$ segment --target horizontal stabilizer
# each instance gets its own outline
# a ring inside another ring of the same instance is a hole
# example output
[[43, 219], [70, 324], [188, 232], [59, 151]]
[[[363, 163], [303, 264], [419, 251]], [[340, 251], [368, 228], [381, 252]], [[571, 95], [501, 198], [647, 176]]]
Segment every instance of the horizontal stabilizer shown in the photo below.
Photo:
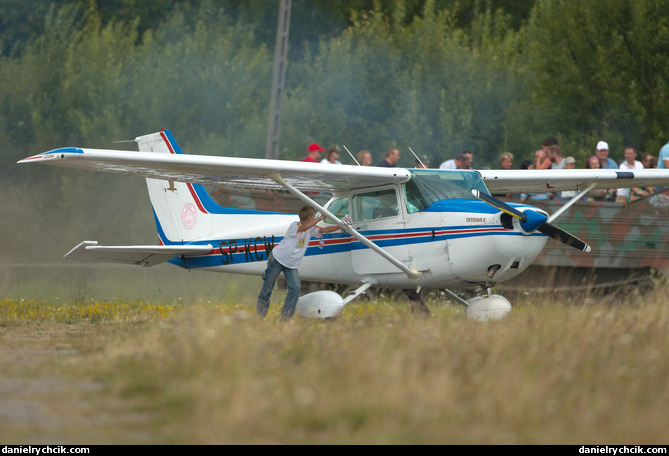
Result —
[[171, 246], [157, 245], [115, 246], [99, 246], [97, 241], [83, 241], [64, 256], [64, 258], [82, 261], [91, 261], [110, 262], [139, 265], [147, 267], [154, 266], [169, 260], [175, 257], [185, 255], [201, 255], [209, 252], [214, 248], [210, 245], [175, 245]]

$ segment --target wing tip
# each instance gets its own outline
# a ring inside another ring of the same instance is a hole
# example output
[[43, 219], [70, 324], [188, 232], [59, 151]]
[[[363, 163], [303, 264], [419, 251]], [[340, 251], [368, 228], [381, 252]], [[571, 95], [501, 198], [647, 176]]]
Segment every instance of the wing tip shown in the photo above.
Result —
[[64, 158], [66, 154], [82, 154], [84, 153], [83, 149], [75, 147], [65, 147], [56, 149], [43, 153], [31, 156], [18, 161], [17, 164], [29, 163], [32, 162], [48, 160], [59, 158]]

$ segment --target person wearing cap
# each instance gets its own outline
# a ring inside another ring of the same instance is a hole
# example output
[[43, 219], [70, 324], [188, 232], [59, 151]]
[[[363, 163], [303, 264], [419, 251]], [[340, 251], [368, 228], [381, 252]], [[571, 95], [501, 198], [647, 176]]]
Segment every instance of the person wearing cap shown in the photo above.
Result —
[[339, 162], [340, 151], [339, 147], [335, 145], [332, 145], [328, 147], [325, 158], [320, 163], [327, 164], [341, 164], [340, 160]]
[[[629, 145], [624, 148], [624, 161], [621, 163], [619, 168], [623, 170], [628, 170], [643, 169], [644, 167], [640, 161], [636, 160], [637, 154], [636, 147]], [[619, 203], [625, 204], [629, 201], [633, 201], [649, 194], [648, 192], [643, 189], [636, 187], [632, 188], [619, 188], [617, 191], [616, 202]]]
[[400, 151], [396, 148], [391, 148], [386, 151], [385, 159], [380, 162], [377, 166], [384, 167], [395, 167], [396, 163], [400, 160]]
[[[601, 168], [606, 169], [618, 169], [618, 165], [616, 163], [613, 159], [609, 158], [609, 147], [607, 143], [603, 141], [598, 141], [595, 154], [599, 160]], [[615, 201], [616, 197], [617, 189], [606, 189], [606, 195], [605, 200], [610, 201]]]
[[415, 167], [421, 169], [425, 169], [429, 168], [430, 161], [429, 158], [425, 155], [422, 156], [417, 158]]
[[308, 147], [307, 155], [299, 161], [315, 163], [319, 163], [321, 154], [325, 149], [316, 143], [311, 143]]
[[598, 141], [596, 148], [596, 155], [600, 162], [601, 168], [608, 169], [618, 169], [618, 165], [616, 163], [613, 159], [609, 158], [609, 147], [607, 143], [603, 141]]

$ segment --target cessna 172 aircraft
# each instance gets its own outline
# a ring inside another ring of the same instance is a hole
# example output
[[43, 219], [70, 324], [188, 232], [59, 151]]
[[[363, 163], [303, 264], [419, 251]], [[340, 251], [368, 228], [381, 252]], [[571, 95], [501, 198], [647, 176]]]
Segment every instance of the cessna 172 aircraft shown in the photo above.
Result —
[[[552, 223], [590, 189], [653, 186], [669, 183], [669, 170], [650, 169], [627, 171], [605, 169], [589, 170], [442, 170], [369, 167], [184, 154], [168, 129], [159, 132], [135, 138], [140, 152], [67, 147], [40, 154], [18, 161], [141, 176], [146, 179], [158, 231], [160, 245], [101, 246], [95, 241], [84, 241], [65, 255], [67, 259], [105, 261], [151, 266], [167, 261], [182, 268], [244, 274], [262, 275], [270, 249], [281, 240], [296, 214], [226, 208], [217, 204], [206, 192], [204, 184], [241, 188], [286, 190], [328, 217], [323, 223], [337, 224], [342, 230], [324, 235], [324, 243], [312, 239], [299, 270], [303, 280], [357, 285], [357, 289], [346, 298], [325, 289], [301, 296], [295, 311], [305, 318], [339, 318], [346, 304], [373, 285], [404, 290], [415, 309], [429, 312], [418, 292], [421, 288], [440, 289], [465, 306], [468, 317], [481, 320], [502, 318], [512, 307], [506, 298], [492, 293], [492, 286], [521, 274], [537, 257], [550, 238], [587, 252], [590, 246]], [[525, 204], [507, 204], [490, 195], [496, 193], [546, 192], [576, 189], [580, 192], [553, 214]], [[464, 301], [450, 288], [479, 288], [481, 295]], [[323, 207], [308, 196], [309, 192], [327, 192], [333, 196]]]

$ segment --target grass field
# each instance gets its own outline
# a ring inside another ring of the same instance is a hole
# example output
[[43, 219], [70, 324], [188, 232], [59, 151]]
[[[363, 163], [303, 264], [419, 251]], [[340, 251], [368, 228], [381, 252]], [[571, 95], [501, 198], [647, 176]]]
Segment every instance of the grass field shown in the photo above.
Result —
[[25, 280], [33, 283], [30, 292], [14, 274], [0, 301], [0, 442], [11, 444], [515, 444], [667, 444], [667, 411], [669, 407], [669, 298], [663, 285], [643, 296], [588, 298], [537, 297], [530, 294], [512, 301], [515, 310], [503, 321], [482, 323], [466, 319], [463, 307], [438, 297], [430, 300], [433, 318], [412, 317], [405, 302], [358, 300], [348, 305], [341, 319], [325, 322], [300, 319], [282, 325], [277, 316], [285, 293], [276, 290], [267, 320], [252, 318], [259, 279], [200, 275], [197, 283], [188, 272], [175, 275], [161, 278], [158, 285], [135, 273], [108, 290], [94, 273], [80, 278], [77, 287], [40, 284], [38, 275]]

